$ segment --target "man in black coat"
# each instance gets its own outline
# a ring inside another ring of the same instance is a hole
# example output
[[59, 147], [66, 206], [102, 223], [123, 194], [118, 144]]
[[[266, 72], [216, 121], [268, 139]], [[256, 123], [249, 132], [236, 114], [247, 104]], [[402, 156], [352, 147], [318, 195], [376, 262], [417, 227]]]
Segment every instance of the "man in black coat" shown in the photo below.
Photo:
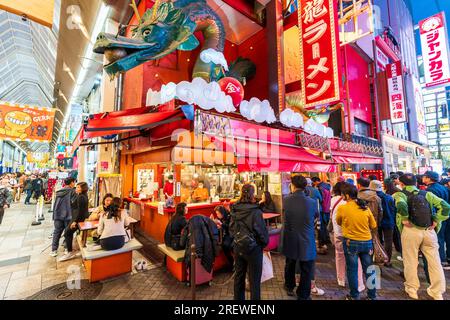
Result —
[[295, 275], [295, 269], [297, 261], [299, 261], [300, 269], [300, 284], [296, 291], [297, 296], [299, 300], [311, 300], [311, 281], [314, 275], [314, 265], [317, 253], [316, 248], [314, 228], [314, 218], [318, 213], [318, 209], [316, 201], [306, 195], [304, 191], [307, 185], [307, 181], [305, 177], [298, 175], [293, 177], [291, 182], [293, 189], [293, 193], [285, 197], [283, 201], [284, 219], [284, 226], [282, 252], [286, 257], [285, 274], [285, 285], [288, 295], [294, 295], [293, 290], [296, 286]]

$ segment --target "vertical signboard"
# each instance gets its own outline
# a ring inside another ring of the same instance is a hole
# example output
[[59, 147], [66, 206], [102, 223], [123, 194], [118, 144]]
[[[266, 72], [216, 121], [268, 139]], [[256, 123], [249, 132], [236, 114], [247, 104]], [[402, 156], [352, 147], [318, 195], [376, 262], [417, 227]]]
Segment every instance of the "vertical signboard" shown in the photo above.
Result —
[[336, 1], [330, 0], [299, 0], [298, 22], [300, 37], [300, 71], [302, 90], [302, 100], [306, 108], [338, 101], [340, 97], [339, 81], [338, 52], [339, 47], [337, 35], [337, 12], [335, 6]]
[[388, 91], [389, 101], [391, 120], [392, 124], [402, 123], [407, 121], [407, 115], [405, 103], [405, 97], [403, 87], [402, 66], [400, 61], [387, 65], [387, 73]]
[[419, 22], [421, 45], [424, 64], [424, 68], [426, 87], [440, 86], [450, 84], [450, 74], [448, 50], [448, 38], [444, 11]]
[[417, 127], [418, 142], [425, 144], [428, 142], [426, 128], [426, 124], [424, 106], [424, 101], [423, 97], [422, 88], [417, 78], [413, 76], [412, 78], [413, 84], [414, 95], [415, 109], [415, 113], [417, 124], [416, 129]]

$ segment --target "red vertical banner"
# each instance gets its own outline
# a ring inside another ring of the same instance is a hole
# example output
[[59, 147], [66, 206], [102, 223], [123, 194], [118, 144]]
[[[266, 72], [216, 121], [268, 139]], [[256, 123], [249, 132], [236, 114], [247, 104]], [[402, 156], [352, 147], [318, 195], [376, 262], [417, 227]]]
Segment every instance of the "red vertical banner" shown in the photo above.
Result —
[[339, 64], [338, 57], [339, 43], [337, 19], [337, 12], [334, 0], [298, 0], [299, 4], [298, 15], [298, 23], [300, 38], [300, 70], [302, 90], [302, 100], [306, 108], [331, 103], [340, 100], [339, 75]]

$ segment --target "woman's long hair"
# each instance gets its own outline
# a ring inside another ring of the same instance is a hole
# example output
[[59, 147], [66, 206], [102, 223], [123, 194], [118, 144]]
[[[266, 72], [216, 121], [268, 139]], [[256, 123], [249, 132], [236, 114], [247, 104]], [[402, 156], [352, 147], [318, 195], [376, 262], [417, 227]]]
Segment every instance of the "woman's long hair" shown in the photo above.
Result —
[[268, 206], [274, 203], [270, 193], [269, 191], [264, 191], [265, 200], [264, 205]]
[[115, 222], [118, 222], [121, 218], [121, 206], [122, 202], [120, 198], [118, 197], [114, 197], [111, 204], [108, 208], [107, 214], [108, 212], [107, 219], [109, 219], [114, 218]]
[[185, 209], [187, 205], [186, 203], [182, 202], [178, 204], [177, 203], [176, 210], [175, 214], [178, 216], [184, 216], [185, 214]]
[[88, 190], [89, 190], [88, 185], [86, 182], [80, 182], [76, 185], [80, 186], [82, 193], [83, 194], [87, 194]]
[[241, 191], [241, 195], [239, 199], [239, 202], [242, 203], [254, 203], [255, 201], [255, 195], [254, 197], [255, 192], [255, 188], [250, 184], [244, 184], [242, 187]]
[[332, 192], [334, 196], [342, 196], [342, 190], [343, 186], [344, 186], [348, 183], [344, 182], [337, 182], [333, 187]]
[[355, 200], [360, 209], [365, 210], [368, 208], [367, 202], [365, 200], [361, 199], [358, 198], [358, 192], [357, 187], [349, 184], [347, 184], [343, 186], [341, 191], [343, 196], [347, 196], [348, 195], [351, 200]]
[[223, 218], [221, 219], [226, 220], [228, 219], [228, 217], [229, 213], [227, 209], [223, 206], [216, 206], [214, 210], [215, 213], [216, 211], [220, 212]]
[[103, 208], [105, 205], [105, 200], [108, 198], [110, 198], [114, 199], [114, 197], [112, 193], [108, 193], [104, 195], [102, 202]]

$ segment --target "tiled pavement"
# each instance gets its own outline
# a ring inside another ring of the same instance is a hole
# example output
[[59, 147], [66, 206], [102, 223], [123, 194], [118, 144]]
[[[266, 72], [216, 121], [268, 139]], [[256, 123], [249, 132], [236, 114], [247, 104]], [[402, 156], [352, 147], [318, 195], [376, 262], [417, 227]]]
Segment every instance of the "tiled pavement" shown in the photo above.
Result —
[[[80, 267], [81, 279], [86, 277], [80, 258], [75, 259], [61, 263], [49, 256], [50, 235], [52, 231], [51, 214], [47, 212], [48, 208], [43, 209], [46, 218], [40, 226], [31, 226], [35, 206], [25, 206], [21, 204], [15, 204], [12, 208], [7, 210], [3, 222], [0, 226], [0, 299], [23, 299], [38, 294], [44, 293], [51, 287], [63, 283], [67, 280], [69, 267]], [[134, 259], [142, 259], [142, 254], [151, 261], [151, 268], [143, 272], [137, 272], [110, 280], [101, 282], [101, 291], [92, 298], [99, 299], [114, 299], [118, 300], [135, 299], [157, 299], [180, 300], [191, 298], [191, 289], [173, 278], [161, 265], [162, 256], [158, 252], [150, 239], [140, 236], [139, 240], [144, 243], [145, 249], [133, 254]], [[313, 297], [313, 299], [336, 300], [343, 299], [347, 291], [337, 286], [335, 278], [334, 257], [330, 254], [326, 256], [319, 256], [316, 265], [316, 278], [318, 286], [324, 289], [326, 293], [323, 297]], [[407, 299], [403, 292], [403, 285], [400, 273], [402, 266], [401, 262], [395, 261], [393, 268], [383, 268], [379, 299], [395, 300]], [[214, 299], [223, 300], [232, 299], [233, 293], [233, 281], [230, 273], [220, 272], [214, 275], [214, 280], [211, 286], [206, 285], [197, 287], [197, 299]], [[284, 259], [279, 253], [272, 253], [275, 277], [262, 284], [262, 299], [293, 299], [286, 295], [283, 286]], [[428, 299], [425, 289], [424, 275], [421, 270], [422, 287], [419, 293], [420, 299]], [[450, 272], [446, 272], [447, 282], [447, 288], [450, 289]], [[449, 293], [443, 297], [449, 299]]]

